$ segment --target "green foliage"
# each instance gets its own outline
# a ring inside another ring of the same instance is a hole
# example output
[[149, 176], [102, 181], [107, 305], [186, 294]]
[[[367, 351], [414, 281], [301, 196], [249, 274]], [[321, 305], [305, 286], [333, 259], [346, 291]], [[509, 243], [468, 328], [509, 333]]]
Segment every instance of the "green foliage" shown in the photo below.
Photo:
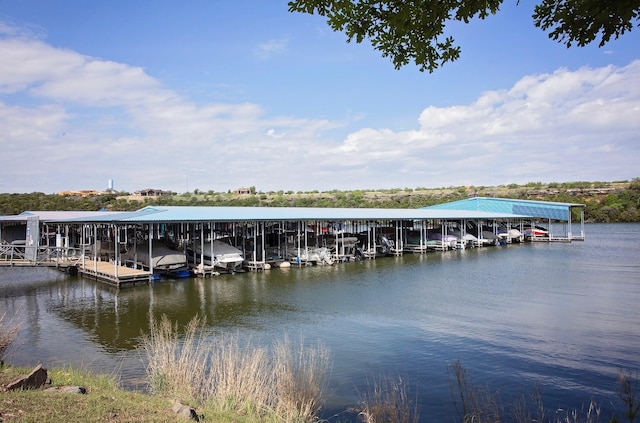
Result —
[[27, 194], [0, 194], [0, 214], [12, 215], [13, 214], [19, 214], [25, 211], [70, 210], [101, 210], [116, 200], [116, 195], [110, 194], [83, 197], [75, 196], [63, 196], [54, 194], [50, 195], [38, 192]]
[[[344, 32], [348, 42], [362, 43], [367, 38], [375, 49], [381, 52], [382, 56], [390, 58], [397, 70], [413, 61], [420, 70], [432, 72], [446, 63], [456, 61], [460, 56], [461, 50], [451, 35], [446, 34], [446, 25], [457, 21], [466, 23], [475, 18], [483, 19], [498, 12], [503, 0], [294, 0], [288, 2], [289, 11], [312, 14], [316, 13], [327, 18], [328, 25], [335, 31]], [[605, 45], [612, 36], [616, 38], [633, 28], [633, 24], [638, 21], [638, 1], [615, 0], [606, 2], [599, 0], [543, 0], [535, 9], [533, 17], [535, 26], [550, 32], [549, 37], [570, 47], [573, 43], [583, 46], [592, 42], [601, 34], [600, 46]]]
[[383, 57], [389, 57], [397, 70], [413, 60], [421, 71], [427, 70], [432, 72], [444, 64], [458, 59], [461, 51], [453, 37], [445, 35], [446, 24], [453, 20], [467, 23], [473, 18], [478, 17], [482, 19], [497, 12], [502, 0], [469, 1], [457, 0], [416, 0], [412, 1], [398, 0], [379, 1], [375, 0], [346, 1], [341, 0], [297, 0], [289, 2], [289, 11], [307, 13], [311, 14], [316, 13], [327, 18], [329, 26], [335, 31], [340, 31], [346, 34], [348, 42], [354, 41], [358, 44], [368, 38], [373, 47], [381, 52]]
[[599, 47], [604, 46], [612, 37], [616, 39], [627, 31], [631, 31], [639, 16], [640, 5], [637, 1], [617, 0], [604, 2], [600, 0], [583, 0], [579, 1], [561, 0], [544, 0], [535, 7], [533, 16], [535, 26], [549, 32], [549, 38], [561, 42], [570, 48], [574, 42], [581, 47], [593, 42], [600, 35]]
[[[21, 422], [142, 422], [159, 423], [184, 421], [182, 417], [177, 416], [171, 409], [172, 401], [161, 397], [119, 389], [116, 376], [98, 375], [83, 370], [65, 369], [48, 369], [54, 388], [65, 386], [81, 386], [87, 389], [87, 395], [47, 392], [41, 389], [21, 390], [3, 393], [2, 421]], [[12, 376], [14, 380], [27, 374], [31, 369], [8, 366], [3, 369], [2, 375]], [[230, 413], [227, 417], [223, 417], [214, 421], [227, 422], [238, 422], [242, 420]], [[203, 408], [198, 410], [210, 415], [212, 410]]]

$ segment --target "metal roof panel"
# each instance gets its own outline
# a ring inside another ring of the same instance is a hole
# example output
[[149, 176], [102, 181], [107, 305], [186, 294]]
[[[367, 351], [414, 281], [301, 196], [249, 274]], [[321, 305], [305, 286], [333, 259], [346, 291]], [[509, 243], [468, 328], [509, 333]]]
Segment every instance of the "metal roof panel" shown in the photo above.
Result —
[[298, 221], [313, 220], [334, 221], [349, 220], [358, 221], [375, 220], [470, 219], [474, 218], [493, 219], [521, 217], [510, 213], [499, 213], [482, 211], [454, 210], [402, 209], [356, 208], [315, 208], [293, 207], [220, 207], [186, 206], [149, 206], [135, 212], [124, 213], [104, 220], [125, 223], [167, 222], [198, 222], [221, 221]]
[[471, 198], [427, 207], [427, 209], [438, 210], [453, 210], [486, 211], [498, 213], [509, 213], [520, 216], [545, 218], [568, 221], [571, 207], [584, 207], [583, 204], [553, 202], [526, 200], [499, 198], [475, 197]]

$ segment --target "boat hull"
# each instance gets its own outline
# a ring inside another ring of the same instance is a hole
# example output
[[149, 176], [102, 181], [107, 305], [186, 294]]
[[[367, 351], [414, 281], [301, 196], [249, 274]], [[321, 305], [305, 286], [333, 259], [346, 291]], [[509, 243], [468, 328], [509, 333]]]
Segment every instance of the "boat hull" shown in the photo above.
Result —
[[221, 271], [230, 272], [234, 272], [242, 270], [244, 259], [241, 251], [231, 245], [219, 240], [215, 240], [212, 244], [210, 241], [204, 242], [204, 250], [200, 245], [187, 249], [189, 257], [197, 264], [202, 264], [206, 266], [211, 266]]
[[185, 252], [174, 250], [160, 242], [153, 242], [151, 248], [151, 256], [149, 253], [148, 244], [144, 243], [137, 244], [134, 248], [129, 249], [123, 256], [125, 262], [133, 266], [153, 271], [155, 276], [166, 275], [176, 277], [184, 277], [189, 276], [187, 258]]

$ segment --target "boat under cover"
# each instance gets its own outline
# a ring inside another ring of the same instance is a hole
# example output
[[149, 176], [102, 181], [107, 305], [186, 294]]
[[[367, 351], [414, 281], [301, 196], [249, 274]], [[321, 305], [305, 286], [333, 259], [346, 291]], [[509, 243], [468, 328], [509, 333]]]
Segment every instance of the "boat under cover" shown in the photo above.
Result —
[[124, 262], [129, 262], [136, 266], [139, 266], [146, 269], [153, 269], [153, 274], [167, 274], [171, 276], [177, 276], [181, 277], [189, 275], [187, 258], [185, 253], [171, 248], [161, 241], [152, 241], [151, 250], [151, 259], [150, 259], [148, 243], [144, 242], [139, 243], [129, 249], [123, 255]]
[[197, 240], [192, 247], [191, 245], [187, 250], [190, 259], [192, 259], [198, 264], [202, 263], [207, 266], [212, 266], [218, 269], [228, 272], [235, 272], [242, 269], [244, 258], [241, 250], [222, 240], [218, 239], [212, 241], [204, 241], [204, 249], [201, 248], [201, 245]]

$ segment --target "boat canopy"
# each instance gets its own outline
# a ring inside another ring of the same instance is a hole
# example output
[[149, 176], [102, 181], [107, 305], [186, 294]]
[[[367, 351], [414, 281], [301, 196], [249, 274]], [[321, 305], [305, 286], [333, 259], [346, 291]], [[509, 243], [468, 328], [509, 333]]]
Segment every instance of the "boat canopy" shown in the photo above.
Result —
[[541, 218], [565, 221], [570, 221], [571, 209], [576, 208], [584, 209], [585, 205], [581, 204], [539, 201], [500, 198], [478, 197], [446, 203], [436, 205], [424, 208], [431, 210], [456, 210], [479, 211], [497, 213], [506, 213], [528, 217]]

